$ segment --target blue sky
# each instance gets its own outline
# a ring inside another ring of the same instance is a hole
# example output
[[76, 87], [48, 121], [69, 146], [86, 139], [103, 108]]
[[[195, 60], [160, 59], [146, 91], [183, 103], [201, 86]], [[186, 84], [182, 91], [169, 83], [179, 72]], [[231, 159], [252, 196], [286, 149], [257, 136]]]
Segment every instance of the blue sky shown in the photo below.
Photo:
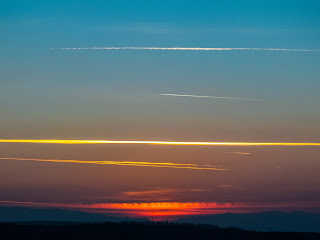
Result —
[[55, 47], [102, 46], [109, 45], [116, 46], [129, 45], [196, 46], [209, 47], [213, 46], [226, 47], [267, 47], [290, 48], [309, 48], [314, 49], [319, 48], [319, 16], [318, 12], [320, 3], [316, 1], [181, 1], [52, 1], [39, 2], [27, 1], [14, 1], [2, 1], [0, 13], [1, 19], [1, 27], [3, 34], [1, 45], [8, 47]]
[[[163, 137], [209, 139], [213, 138], [256, 139], [255, 133], [260, 131], [258, 139], [318, 139], [317, 122], [320, 118], [318, 108], [320, 101], [318, 94], [319, 84], [318, 52], [215, 51], [211, 52], [195, 51], [103, 50], [59, 50], [65, 47], [203, 47], [227, 47], [310, 49], [320, 49], [319, 1], [124, 1], [48, 1], [35, 3], [31, 1], [2, 1], [0, 10], [1, 52], [0, 63], [2, 88], [1, 92], [3, 117], [1, 128], [6, 137], [63, 137], [67, 129], [72, 129], [76, 121], [80, 126], [69, 132], [67, 137], [104, 137], [105, 133], [100, 131], [101, 126], [107, 125], [108, 134], [119, 128], [124, 129], [110, 135], [115, 138]], [[159, 93], [193, 94], [262, 99], [267, 101], [256, 102], [198, 99], [179, 99], [170, 97], [158, 96]], [[82, 133], [79, 129], [88, 129]]]

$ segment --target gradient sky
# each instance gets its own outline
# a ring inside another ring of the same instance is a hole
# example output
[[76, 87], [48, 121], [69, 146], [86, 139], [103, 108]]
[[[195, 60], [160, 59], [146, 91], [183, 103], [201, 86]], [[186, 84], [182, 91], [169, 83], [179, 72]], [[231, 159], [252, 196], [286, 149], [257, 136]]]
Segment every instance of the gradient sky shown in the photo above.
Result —
[[[290, 51], [290, 49], [320, 50], [320, 2], [316, 0], [220, 1], [124, 1], [82, 1], [53, 1], [9, 0], [0, 2], [0, 139], [96, 139], [119, 140], [240, 142], [320, 142], [320, 84], [319, 51]], [[319, 146], [169, 146], [147, 145], [70, 145], [25, 143], [0, 143], [0, 204], [21, 205], [25, 202], [71, 207], [88, 210], [83, 204], [124, 203], [193, 203], [182, 205], [177, 211], [177, 205], [149, 205], [118, 208], [113, 205], [91, 206], [96, 211], [133, 216], [147, 216], [164, 215], [162, 219], [168, 219], [170, 215], [199, 214], [214, 213], [225, 206], [212, 203], [230, 204], [225, 211], [302, 210], [320, 212]], [[190, 50], [95, 49], [105, 47], [210, 48], [255, 48], [286, 49], [289, 51], [249, 50], [209, 51]], [[197, 168], [219, 168], [224, 170], [153, 167], [159, 163], [182, 164], [195, 164]], [[75, 162], [38, 162], [42, 160], [108, 161], [108, 164], [82, 164]], [[218, 97], [218, 98], [160, 95], [173, 94]], [[62, 48], [90, 48], [72, 50]], [[129, 166], [122, 162], [132, 162]], [[20, 158], [35, 159], [26, 161]]]

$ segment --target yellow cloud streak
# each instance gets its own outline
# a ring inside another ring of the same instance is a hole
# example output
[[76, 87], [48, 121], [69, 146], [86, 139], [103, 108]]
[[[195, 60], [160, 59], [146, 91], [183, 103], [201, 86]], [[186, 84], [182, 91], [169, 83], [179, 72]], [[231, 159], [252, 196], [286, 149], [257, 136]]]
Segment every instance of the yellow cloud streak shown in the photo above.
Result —
[[28, 161], [45, 162], [66, 163], [71, 163], [90, 164], [111, 165], [131, 166], [144, 167], [153, 167], [172, 168], [183, 169], [204, 170], [229, 170], [227, 169], [217, 168], [210, 165], [187, 164], [169, 163], [163, 163], [141, 162], [119, 161], [91, 161], [71, 160], [49, 159], [44, 159], [24, 158], [0, 158], [0, 160], [7, 160]]
[[163, 145], [201, 145], [206, 146], [204, 145], [215, 146], [320, 146], [320, 143], [316, 143], [292, 142], [208, 142], [178, 141], [137, 141], [133, 140], [129, 141], [115, 140], [80, 140], [48, 139], [0, 139], [0, 143], [36, 143], [59, 144], [140, 144]]
[[242, 155], [249, 155], [252, 153], [246, 152], [230, 152], [232, 153]]

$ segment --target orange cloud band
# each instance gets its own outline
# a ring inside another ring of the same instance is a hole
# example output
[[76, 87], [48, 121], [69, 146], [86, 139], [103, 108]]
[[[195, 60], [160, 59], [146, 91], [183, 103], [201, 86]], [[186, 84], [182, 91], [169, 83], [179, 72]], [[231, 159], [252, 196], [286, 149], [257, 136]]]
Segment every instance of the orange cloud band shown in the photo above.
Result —
[[137, 141], [133, 140], [129, 141], [115, 140], [79, 140], [49, 139], [0, 139], [0, 143], [36, 143], [59, 144], [140, 144], [163, 145], [199, 145], [222, 146], [320, 146], [320, 143], [316, 143], [294, 142], [236, 142], [205, 142], [183, 141]]
[[8, 160], [27, 161], [44, 162], [65, 163], [87, 164], [109, 165], [133, 166], [142, 167], [152, 167], [171, 168], [182, 169], [203, 170], [226, 170], [228, 169], [218, 168], [211, 165], [186, 164], [172, 163], [162, 163], [146, 162], [142, 162], [120, 161], [93, 161], [71, 160], [49, 159], [45, 159], [23, 158], [0, 158], [0, 160]]
[[98, 203], [92, 204], [70, 203], [45, 203], [29, 202], [7, 201], [0, 201], [0, 205], [5, 206], [13, 206], [57, 208], [64, 208], [89, 212], [104, 213], [134, 217], [145, 217], [154, 220], [175, 219], [180, 216], [195, 215], [202, 215], [232, 212], [238, 213], [255, 212], [278, 209], [287, 210], [292, 210], [304, 208], [310, 206], [319, 208], [319, 203], [312, 203], [312, 204], [303, 202], [293, 203], [246, 203], [240, 202], [228, 203], [206, 202], [162, 202], [140, 203]]

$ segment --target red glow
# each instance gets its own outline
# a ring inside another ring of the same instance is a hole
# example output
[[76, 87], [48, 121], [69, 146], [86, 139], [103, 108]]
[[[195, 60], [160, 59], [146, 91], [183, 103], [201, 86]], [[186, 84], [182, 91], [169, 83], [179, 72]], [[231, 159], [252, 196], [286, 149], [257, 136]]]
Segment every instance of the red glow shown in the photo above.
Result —
[[228, 203], [206, 202], [162, 202], [140, 203], [105, 203], [89, 204], [67, 203], [44, 203], [28, 202], [6, 201], [0, 201], [0, 205], [5, 206], [43, 207], [65, 208], [87, 212], [102, 213], [109, 215], [118, 216], [141, 217], [156, 221], [177, 219], [183, 216], [202, 215], [229, 213], [243, 213], [267, 211], [273, 210], [290, 211], [309, 208], [307, 206], [319, 207], [320, 203], [307, 203], [303, 202], [283, 203]]

